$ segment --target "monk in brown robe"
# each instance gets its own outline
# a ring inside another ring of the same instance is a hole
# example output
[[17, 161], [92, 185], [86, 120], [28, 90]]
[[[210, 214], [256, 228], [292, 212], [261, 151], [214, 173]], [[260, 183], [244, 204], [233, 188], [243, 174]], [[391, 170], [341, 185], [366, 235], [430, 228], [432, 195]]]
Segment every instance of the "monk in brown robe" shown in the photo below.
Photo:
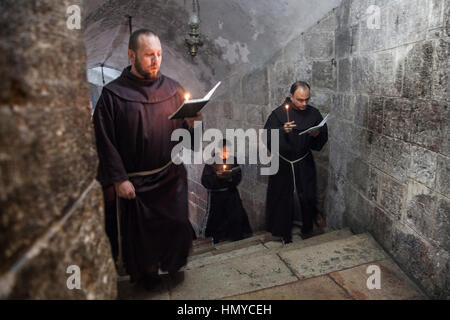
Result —
[[[302, 237], [306, 238], [312, 235], [314, 223], [320, 228], [325, 227], [326, 222], [323, 216], [318, 213], [316, 205], [316, 168], [312, 150], [320, 151], [328, 140], [328, 131], [326, 123], [323, 127], [306, 134], [298, 135], [303, 131], [319, 124], [323, 119], [319, 110], [309, 104], [310, 96], [310, 87], [306, 82], [298, 81], [291, 86], [290, 93], [282, 105], [275, 109], [269, 116], [264, 128], [279, 130], [280, 134], [279, 143], [279, 154], [275, 155], [280, 158], [279, 172], [269, 177], [266, 202], [266, 228], [273, 236], [281, 237], [284, 243], [292, 242], [291, 234], [294, 221], [300, 221]], [[270, 135], [268, 135], [268, 146], [270, 150]]]
[[173, 277], [179, 276], [178, 270], [186, 264], [189, 251], [192, 245], [192, 228], [188, 218], [187, 175], [185, 167], [171, 162], [171, 151], [178, 141], [171, 141], [171, 135], [174, 130], [180, 128], [191, 129], [195, 121], [201, 120], [200, 113], [194, 118], [169, 120], [168, 116], [175, 112], [184, 100], [184, 90], [177, 82], [161, 74], [160, 69], [162, 54], [160, 39], [149, 30], [142, 29], [133, 33], [130, 38], [128, 55], [132, 65], [124, 69], [120, 77], [106, 85], [98, 102], [93, 116], [99, 160], [98, 179], [104, 188], [112, 186], [120, 199], [121, 219], [120, 224], [123, 241], [123, 253], [126, 269], [133, 282], [138, 281], [148, 288], [159, 282], [158, 269], [166, 271]]

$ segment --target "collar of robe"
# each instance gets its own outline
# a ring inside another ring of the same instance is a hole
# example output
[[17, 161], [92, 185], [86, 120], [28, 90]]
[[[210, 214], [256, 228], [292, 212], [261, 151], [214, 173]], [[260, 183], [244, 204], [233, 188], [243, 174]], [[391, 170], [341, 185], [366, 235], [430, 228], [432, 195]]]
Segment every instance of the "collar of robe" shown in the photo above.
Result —
[[182, 94], [182, 88], [177, 82], [170, 78], [165, 76], [159, 72], [156, 80], [148, 80], [139, 78], [131, 73], [131, 66], [124, 69], [120, 77], [106, 85], [105, 88], [121, 98], [128, 101], [143, 103], [159, 103], [171, 98], [178, 93]]

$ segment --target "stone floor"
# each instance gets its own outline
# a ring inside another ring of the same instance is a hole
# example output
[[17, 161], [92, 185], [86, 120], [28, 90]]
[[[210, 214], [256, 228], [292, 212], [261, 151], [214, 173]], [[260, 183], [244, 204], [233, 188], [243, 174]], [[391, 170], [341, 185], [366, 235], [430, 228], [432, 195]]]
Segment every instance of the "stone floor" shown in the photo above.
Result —
[[[268, 233], [259, 233], [250, 238], [239, 241], [221, 243], [214, 245], [210, 239], [202, 239], [195, 242], [185, 270], [185, 281], [174, 287], [165, 274], [160, 286], [151, 291], [147, 291], [129, 283], [126, 278], [119, 282], [119, 299], [185, 300], [208, 300], [212, 299], [241, 300], [341, 300], [426, 299], [425, 295], [408, 278], [369, 234], [354, 235], [347, 229], [317, 233], [313, 237], [303, 240], [298, 229], [293, 229], [293, 242], [285, 245]], [[372, 273], [367, 273], [368, 267], [376, 265], [380, 271], [380, 289], [368, 289], [367, 282]]]

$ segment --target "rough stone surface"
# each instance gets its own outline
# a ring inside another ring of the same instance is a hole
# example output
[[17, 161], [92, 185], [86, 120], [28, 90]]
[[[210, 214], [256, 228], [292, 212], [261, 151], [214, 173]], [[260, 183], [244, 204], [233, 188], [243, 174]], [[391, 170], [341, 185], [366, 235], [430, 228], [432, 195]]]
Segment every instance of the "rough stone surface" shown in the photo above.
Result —
[[[44, 238], [39, 241], [5, 276], [13, 275], [15, 281], [7, 297], [11, 299], [87, 299], [91, 300], [98, 299], [115, 299], [117, 295], [117, 278], [109, 241], [104, 234], [103, 200], [100, 184], [94, 183], [85, 198], [61, 224], [53, 227]], [[78, 266], [80, 270], [80, 289], [68, 290], [67, 283], [72, 273], [67, 272], [69, 266]], [[4, 289], [4, 279], [0, 278], [0, 286]]]
[[396, 50], [390, 50], [390, 51], [378, 53], [375, 57], [375, 61], [376, 65], [374, 78], [375, 82], [375, 93], [380, 95], [392, 97], [400, 97], [402, 92], [403, 76], [404, 62], [398, 59], [398, 54]]
[[394, 231], [393, 244], [393, 253], [397, 262], [403, 267], [405, 271], [412, 275], [413, 279], [418, 279], [419, 284], [423, 287], [426, 293], [431, 297], [437, 299], [448, 299], [449, 271], [450, 266], [449, 259], [449, 255], [448, 251], [436, 248], [428, 244], [416, 233], [408, 228], [402, 227], [401, 229], [397, 227]]
[[269, 102], [268, 93], [268, 82], [267, 73], [266, 69], [260, 69], [255, 71], [243, 77], [242, 84], [243, 96], [247, 103], [255, 104], [260, 105], [265, 105]]
[[370, 228], [371, 233], [378, 242], [383, 248], [389, 252], [393, 251], [392, 250], [393, 229], [393, 225], [397, 218], [390, 214], [385, 211], [377, 206], [374, 210], [372, 224]]
[[333, 57], [334, 49], [334, 33], [330, 33], [308, 33], [304, 35], [304, 39], [305, 47], [304, 49], [306, 57], [317, 59], [325, 59]]
[[351, 298], [347, 293], [328, 276], [322, 276], [320, 277], [303, 280], [288, 284], [240, 295], [224, 298], [221, 300], [350, 300]]
[[448, 135], [448, 104], [433, 100], [417, 100], [414, 105], [412, 112], [412, 124], [411, 141], [430, 150], [446, 154], [448, 153], [445, 147], [444, 147], [447, 140], [446, 135]]
[[409, 52], [406, 60], [404, 84], [403, 85], [403, 97], [410, 98], [428, 97], [431, 95], [432, 77], [433, 47], [430, 42], [424, 42], [426, 43], [415, 44]]
[[338, 61], [338, 90], [341, 92], [350, 92], [351, 90], [351, 63], [349, 59], [343, 59]]
[[437, 162], [436, 181], [436, 190], [442, 194], [443, 195], [449, 195], [450, 193], [450, 158], [441, 156], [438, 156]]
[[407, 177], [410, 160], [410, 145], [400, 140], [395, 139], [382, 135], [374, 135], [370, 137], [372, 143], [371, 144], [370, 163], [376, 168], [381, 170], [402, 182], [406, 181]]
[[411, 115], [412, 107], [410, 101], [403, 99], [394, 99], [386, 99], [384, 107], [384, 111], [382, 115], [383, 119], [382, 126], [382, 131], [385, 135], [405, 141], [410, 141], [411, 123]]
[[331, 62], [332, 61], [314, 61], [312, 67], [312, 83], [313, 87], [334, 90], [336, 85], [336, 81], [335, 68]]
[[448, 252], [450, 252], [450, 222], [449, 218], [450, 206], [450, 202], [447, 198], [439, 197], [437, 201], [435, 217], [435, 227], [433, 233], [434, 238], [440, 245], [443, 248]]
[[377, 133], [382, 133], [383, 123], [383, 119], [384, 99], [381, 97], [372, 97], [370, 100], [368, 119], [369, 125], [368, 124], [368, 129]]
[[405, 186], [397, 181], [386, 175], [381, 177], [380, 186], [380, 203], [382, 207], [396, 217], [399, 218], [401, 217], [403, 200], [405, 196]]
[[[243, 257], [223, 264], [207, 266], [206, 267], [185, 272], [185, 279], [183, 283], [171, 290], [171, 299], [177, 300], [182, 299], [196, 300], [201, 299], [216, 299], [231, 296], [265, 288], [292, 282], [298, 280], [280, 260], [278, 256], [274, 255], [266, 255], [250, 259]], [[214, 282], [214, 286], [205, 286], [206, 283], [211, 283]]]
[[352, 87], [355, 92], [371, 94], [376, 90], [373, 85], [375, 74], [375, 63], [373, 58], [369, 56], [355, 56], [352, 61], [352, 77], [351, 75], [352, 83]]
[[[115, 272], [108, 241], [103, 229], [102, 200], [99, 187], [81, 198], [95, 178], [97, 162], [90, 112], [88, 84], [86, 77], [86, 57], [81, 31], [66, 28], [68, 1], [2, 1], [0, 8], [0, 69], [4, 75], [0, 85], [0, 197], [0, 281], [14, 273], [14, 285], [6, 297], [36, 299], [94, 299], [115, 297]], [[67, 279], [66, 268], [72, 264], [79, 264], [82, 274], [82, 290], [68, 291], [65, 283]], [[36, 246], [40, 248], [31, 258], [23, 255]], [[59, 224], [63, 225], [53, 234], [52, 228]], [[71, 5], [81, 3], [74, 0]]]
[[[338, 284], [352, 297], [357, 300], [421, 300], [426, 298], [421, 292], [404, 274], [391, 260], [383, 260], [377, 262], [364, 265], [349, 269], [331, 273], [330, 277]], [[367, 278], [374, 273], [367, 273], [368, 267], [375, 266], [379, 267], [380, 273], [380, 289], [367, 289]]]
[[322, 275], [345, 268], [348, 268], [374, 261], [382, 260], [386, 257], [382, 250], [370, 236], [365, 234], [355, 236], [345, 239], [305, 248], [301, 250], [291, 251], [279, 254], [281, 258], [291, 268], [299, 279], [304, 279]]
[[435, 188], [435, 181], [437, 169], [437, 154], [424, 148], [412, 146], [411, 149], [411, 158], [410, 173], [410, 177], [423, 184], [431, 188]]
[[[434, 43], [435, 47], [435, 52], [432, 75], [433, 79], [433, 95], [436, 99], [443, 100], [449, 100], [450, 98], [448, 78], [449, 78], [448, 71], [450, 67], [450, 63], [448, 57], [449, 53], [450, 43], [447, 39], [440, 39]], [[447, 14], [447, 21], [449, 20]]]

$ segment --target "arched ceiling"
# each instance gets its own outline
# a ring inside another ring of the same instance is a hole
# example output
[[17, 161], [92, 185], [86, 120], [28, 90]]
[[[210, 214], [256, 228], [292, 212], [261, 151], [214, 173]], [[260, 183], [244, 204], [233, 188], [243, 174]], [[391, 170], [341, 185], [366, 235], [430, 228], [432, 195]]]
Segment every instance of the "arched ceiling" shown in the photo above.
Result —
[[83, 6], [85, 21], [85, 40], [88, 58], [88, 68], [92, 68], [101, 63], [113, 68], [121, 70], [128, 65], [127, 50], [129, 31], [127, 14], [132, 16], [133, 30], [144, 27], [151, 29], [160, 36], [163, 47], [163, 55], [162, 72], [176, 79], [189, 90], [195, 94], [201, 95], [218, 81], [227, 78], [231, 73], [250, 69], [263, 63], [296, 36], [310, 27], [334, 8], [338, 6], [342, 0], [218, 0], [199, 0], [201, 25], [200, 30], [205, 37], [205, 45], [199, 49], [198, 55], [193, 61], [188, 55], [183, 41], [189, 29], [187, 23], [192, 4], [192, 0], [85, 0]]

